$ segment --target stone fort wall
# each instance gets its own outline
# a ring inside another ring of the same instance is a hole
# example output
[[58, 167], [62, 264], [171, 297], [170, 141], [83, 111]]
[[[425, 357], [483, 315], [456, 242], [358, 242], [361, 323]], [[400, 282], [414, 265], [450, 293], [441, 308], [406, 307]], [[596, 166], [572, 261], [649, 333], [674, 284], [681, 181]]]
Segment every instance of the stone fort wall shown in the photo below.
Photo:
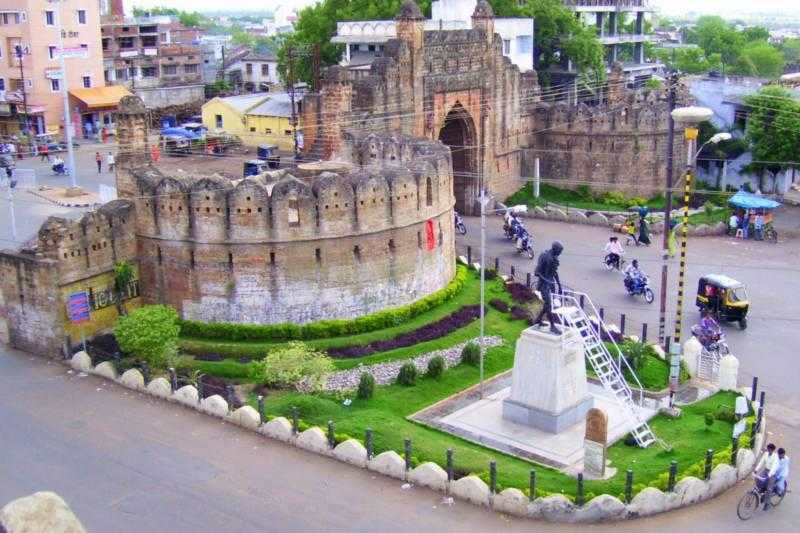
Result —
[[348, 318], [412, 302], [445, 286], [452, 278], [455, 270], [452, 180], [449, 151], [441, 144], [399, 135], [349, 135], [343, 139], [342, 162], [332, 165], [302, 165], [292, 173], [281, 170], [233, 181], [217, 177], [166, 176], [147, 166], [131, 173], [136, 182], [136, 224], [143, 299], [173, 305], [186, 319], [253, 323], [302, 322], [335, 318]]

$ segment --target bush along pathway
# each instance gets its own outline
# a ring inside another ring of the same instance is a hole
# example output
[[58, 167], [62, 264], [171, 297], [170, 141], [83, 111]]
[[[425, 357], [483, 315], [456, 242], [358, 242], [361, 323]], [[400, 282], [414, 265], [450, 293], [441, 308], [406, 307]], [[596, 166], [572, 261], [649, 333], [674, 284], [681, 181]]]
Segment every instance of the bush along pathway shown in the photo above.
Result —
[[[357, 388], [361, 374], [368, 373], [373, 376], [377, 385], [387, 385], [392, 383], [396, 380], [401, 367], [411, 361], [421, 374], [427, 370], [428, 363], [433, 357], [440, 356], [444, 359], [447, 368], [458, 365], [461, 361], [461, 355], [463, 347], [470, 342], [479, 344], [479, 337], [470, 341], [461, 343], [446, 349], [430, 352], [411, 359], [407, 359], [358, 367], [334, 373], [328, 376], [324, 389], [328, 391], [335, 391], [348, 390]], [[484, 337], [484, 346], [488, 348], [503, 345], [503, 338], [496, 336]], [[311, 391], [309, 384], [304, 380], [296, 385], [299, 391]]]

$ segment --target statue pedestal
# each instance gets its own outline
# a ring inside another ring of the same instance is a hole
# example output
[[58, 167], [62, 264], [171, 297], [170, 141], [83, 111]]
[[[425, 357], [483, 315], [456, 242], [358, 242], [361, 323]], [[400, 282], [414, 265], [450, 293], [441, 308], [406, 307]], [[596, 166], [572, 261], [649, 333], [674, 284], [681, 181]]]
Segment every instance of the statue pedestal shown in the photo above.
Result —
[[577, 333], [570, 330], [557, 336], [532, 327], [523, 331], [517, 341], [510, 396], [503, 401], [503, 418], [552, 433], [557, 433], [584, 421], [586, 414], [593, 405], [593, 398], [588, 392], [582, 342]]

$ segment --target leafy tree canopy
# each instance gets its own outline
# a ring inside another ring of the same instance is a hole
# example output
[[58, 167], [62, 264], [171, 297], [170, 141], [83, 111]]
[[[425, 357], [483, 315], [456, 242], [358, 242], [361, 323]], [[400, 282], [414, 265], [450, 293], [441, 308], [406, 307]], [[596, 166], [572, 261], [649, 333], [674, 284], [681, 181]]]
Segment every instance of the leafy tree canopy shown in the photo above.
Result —
[[780, 47], [782, 53], [786, 62], [789, 63], [800, 63], [800, 38], [796, 38], [794, 39], [788, 39], [784, 40]]
[[134, 16], [144, 16], [148, 14], [153, 15], [164, 15], [176, 17], [184, 26], [191, 27], [202, 27], [210, 25], [210, 20], [199, 12], [194, 12], [182, 11], [175, 8], [156, 6], [157, 7], [147, 8], [134, 7], [133, 12]]
[[[752, 147], [753, 160], [760, 163], [751, 163], [750, 168], [763, 176], [764, 170], [775, 173], [787, 167], [785, 162], [794, 161], [800, 153], [800, 101], [796, 100], [786, 89], [778, 86], [766, 86], [757, 93], [744, 98], [750, 109], [746, 130], [746, 135]], [[759, 186], [763, 191], [763, 183]]]
[[741, 74], [772, 79], [782, 75], [785, 62], [779, 50], [765, 42], [753, 42], [744, 47], [735, 65], [736, 72]]
[[168, 359], [175, 354], [177, 347], [177, 342], [179, 331], [177, 312], [172, 308], [162, 305], [152, 305], [139, 308], [127, 315], [119, 317], [114, 332], [116, 338], [122, 351], [126, 354], [147, 363], [153, 368], [164, 368]]

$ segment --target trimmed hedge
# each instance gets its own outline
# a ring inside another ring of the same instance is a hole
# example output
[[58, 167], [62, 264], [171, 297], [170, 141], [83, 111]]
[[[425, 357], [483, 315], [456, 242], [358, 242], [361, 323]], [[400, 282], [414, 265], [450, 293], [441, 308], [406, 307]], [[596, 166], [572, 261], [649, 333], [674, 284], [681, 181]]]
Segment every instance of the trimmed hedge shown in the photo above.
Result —
[[302, 325], [290, 323], [272, 324], [245, 324], [183, 320], [179, 321], [180, 335], [190, 337], [215, 340], [238, 341], [272, 341], [309, 340], [359, 334], [396, 326], [440, 305], [454, 297], [462, 288], [467, 279], [468, 271], [466, 267], [459, 265], [455, 276], [446, 287], [415, 302], [404, 306], [384, 310], [373, 314], [351, 319], [323, 320]]

